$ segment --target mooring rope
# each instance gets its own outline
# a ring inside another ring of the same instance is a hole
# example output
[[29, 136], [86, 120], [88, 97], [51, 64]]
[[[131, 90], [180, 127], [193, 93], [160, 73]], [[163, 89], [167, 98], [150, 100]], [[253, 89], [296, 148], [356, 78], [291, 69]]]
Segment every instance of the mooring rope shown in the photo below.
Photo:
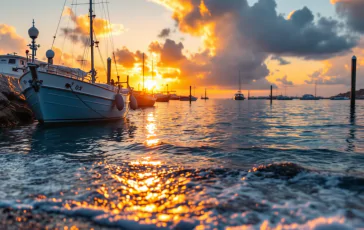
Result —
[[92, 111], [96, 113], [100, 116], [105, 119], [108, 119], [108, 117], [106, 117], [101, 114], [89, 106], [83, 99], [78, 96], [80, 95], [76, 95], [78, 94], [74, 92], [70, 84], [68, 84], [67, 83], [66, 88], [70, 88], [72, 93], [88, 108]]

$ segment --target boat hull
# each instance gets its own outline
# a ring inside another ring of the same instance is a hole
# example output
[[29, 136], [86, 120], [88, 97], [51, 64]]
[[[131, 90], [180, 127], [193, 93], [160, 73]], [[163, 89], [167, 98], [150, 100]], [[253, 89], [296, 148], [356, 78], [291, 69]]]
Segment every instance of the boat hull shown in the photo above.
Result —
[[124, 119], [129, 110], [129, 105], [130, 97], [128, 93], [122, 94], [124, 105], [121, 111], [118, 110], [114, 99], [117, 91], [110, 90], [93, 84], [62, 76], [41, 72], [37, 72], [37, 78], [41, 83], [38, 88], [33, 86], [31, 83], [35, 79], [29, 71], [20, 78], [20, 84], [27, 101], [37, 120], [42, 123], [54, 123], [77, 122], [102, 121]]
[[170, 97], [168, 95], [164, 95], [162, 96], [158, 96], [156, 100], [156, 102], [169, 102], [170, 101]]
[[134, 95], [137, 101], [138, 105], [138, 107], [144, 108], [147, 107], [153, 107], [155, 104], [156, 100], [152, 95], [146, 94], [137, 94], [139, 93], [135, 94]]
[[235, 97], [234, 100], [241, 101], [245, 100], [245, 98], [243, 97]]
[[[181, 96], [180, 99], [180, 101], [190, 101], [190, 97], [188, 96]], [[197, 98], [192, 96], [191, 99], [191, 101], [196, 101], [199, 99]]]

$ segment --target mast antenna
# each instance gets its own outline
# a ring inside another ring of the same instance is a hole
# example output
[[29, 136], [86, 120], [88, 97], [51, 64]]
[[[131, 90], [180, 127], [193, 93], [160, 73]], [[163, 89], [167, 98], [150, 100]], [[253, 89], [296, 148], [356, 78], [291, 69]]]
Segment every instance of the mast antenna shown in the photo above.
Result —
[[91, 71], [92, 83], [95, 83], [96, 74], [94, 66], [94, 45], [95, 45], [93, 33], [93, 17], [94, 19], [95, 15], [93, 15], [93, 4], [92, 0], [89, 1], [90, 8], [89, 12], [90, 22], [90, 38], [91, 56]]
[[239, 72], [239, 92], [241, 92], [241, 82], [240, 69]]

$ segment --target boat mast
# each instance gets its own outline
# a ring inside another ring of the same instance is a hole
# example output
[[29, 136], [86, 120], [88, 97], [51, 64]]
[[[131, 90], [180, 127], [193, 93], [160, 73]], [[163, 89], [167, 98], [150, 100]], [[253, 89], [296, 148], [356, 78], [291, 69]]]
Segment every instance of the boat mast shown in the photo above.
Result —
[[315, 99], [317, 96], [317, 81], [315, 81]]
[[205, 87], [205, 100], [207, 98], [207, 94], [206, 89]]
[[154, 81], [154, 60], [152, 56], [152, 81]]
[[144, 91], [145, 87], [145, 57], [143, 52], [143, 90], [141, 91]]
[[241, 83], [240, 70], [239, 71], [239, 92], [241, 92]]
[[90, 37], [91, 55], [91, 71], [92, 83], [95, 83], [95, 78], [96, 74], [94, 66], [94, 45], [93, 28], [93, 16], [94, 18], [93, 11], [93, 4], [92, 0], [90, 0], [90, 12], [89, 10], [90, 16], [89, 14], [90, 20]]

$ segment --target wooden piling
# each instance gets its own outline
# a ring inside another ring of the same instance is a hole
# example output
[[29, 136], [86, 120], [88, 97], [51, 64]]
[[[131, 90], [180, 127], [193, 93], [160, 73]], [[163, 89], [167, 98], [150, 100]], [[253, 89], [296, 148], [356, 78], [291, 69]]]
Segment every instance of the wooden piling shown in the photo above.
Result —
[[112, 59], [109, 57], [107, 60], [107, 84], [111, 85], [110, 84], [111, 82], [111, 63]]
[[191, 105], [192, 102], [192, 86], [190, 86], [190, 92], [189, 99]]
[[352, 79], [351, 86], [351, 108], [355, 108], [356, 100], [356, 78], [357, 64], [357, 60], [356, 56], [353, 56], [352, 61], [352, 76], [351, 74]]

